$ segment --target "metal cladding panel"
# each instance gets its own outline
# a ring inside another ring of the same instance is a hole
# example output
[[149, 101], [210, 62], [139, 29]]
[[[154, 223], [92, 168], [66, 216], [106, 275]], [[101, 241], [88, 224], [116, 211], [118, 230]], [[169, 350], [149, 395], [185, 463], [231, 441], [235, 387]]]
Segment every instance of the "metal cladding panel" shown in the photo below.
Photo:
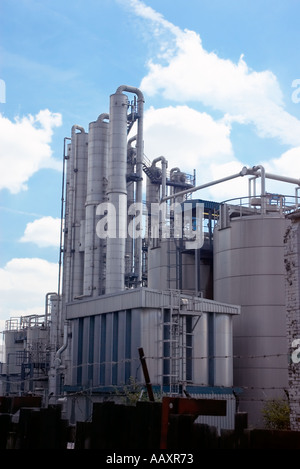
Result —
[[[172, 300], [172, 292], [168, 291], [159, 291], [146, 288], [136, 288], [138, 289], [128, 290], [114, 294], [104, 295], [98, 298], [83, 300], [67, 304], [67, 319], [72, 319], [85, 316], [105, 313], [115, 311], [119, 311], [127, 309], [142, 308], [157, 308], [170, 307]], [[238, 305], [219, 302], [203, 298], [186, 295], [182, 295], [187, 302], [187, 308], [192, 311], [199, 312], [209, 312], [236, 315], [240, 315], [240, 308]], [[181, 297], [176, 294], [178, 300]]]
[[226, 386], [228, 387], [233, 385], [233, 377], [232, 373], [233, 365], [232, 340], [232, 317], [225, 315], [215, 315], [215, 328], [214, 332], [215, 356], [215, 362], [214, 366], [215, 368], [215, 372], [214, 385], [218, 386], [219, 385]]
[[208, 425], [216, 428], [219, 434], [222, 429], [228, 429], [233, 430], [235, 427], [236, 400], [232, 394], [221, 394], [205, 393], [197, 394], [191, 394], [192, 398], [202, 399], [223, 399], [227, 402], [226, 406], [227, 410], [226, 412], [226, 416], [199, 416], [195, 421], [195, 423], [207, 424]]
[[88, 356], [89, 334], [89, 317], [85, 317], [83, 321], [83, 333], [82, 337], [83, 341], [82, 354], [82, 362], [81, 366], [82, 368], [81, 372], [82, 376], [82, 384], [86, 386], [89, 386], [88, 375], [88, 360], [89, 356]]
[[131, 349], [130, 353], [131, 357], [130, 376], [142, 382], [143, 380], [138, 352], [138, 348], [141, 347], [141, 342], [142, 338], [141, 333], [141, 309], [133, 309], [131, 312], [131, 343], [130, 345]]
[[146, 358], [149, 374], [152, 384], [161, 384], [162, 368], [162, 362], [161, 358], [163, 355], [162, 345], [163, 331], [163, 315], [161, 309], [149, 309], [141, 311], [141, 342]]
[[77, 384], [77, 374], [78, 354], [78, 329], [79, 319], [72, 321], [72, 340], [71, 344], [72, 350], [71, 354], [73, 358], [71, 370], [68, 370], [70, 374], [69, 379], [70, 379], [72, 384], [75, 385]]
[[106, 314], [106, 331], [105, 342], [106, 340], [105, 347], [105, 385], [108, 385], [107, 386], [112, 384], [112, 369], [113, 357], [112, 353], [113, 335], [113, 314]]
[[197, 358], [194, 362], [193, 371], [194, 381], [200, 385], [207, 385], [209, 382], [209, 345], [208, 314], [203, 313], [199, 319], [198, 323], [194, 330], [193, 339], [193, 356]]
[[118, 322], [117, 337], [118, 345], [117, 350], [118, 362], [117, 373], [116, 371], [117, 384], [126, 382], [125, 378], [126, 356], [126, 311], [121, 311], [118, 313]]
[[97, 315], [99, 316], [95, 316], [94, 348], [94, 363], [93, 380], [93, 384], [94, 386], [100, 383], [100, 349], [101, 327], [101, 316]]

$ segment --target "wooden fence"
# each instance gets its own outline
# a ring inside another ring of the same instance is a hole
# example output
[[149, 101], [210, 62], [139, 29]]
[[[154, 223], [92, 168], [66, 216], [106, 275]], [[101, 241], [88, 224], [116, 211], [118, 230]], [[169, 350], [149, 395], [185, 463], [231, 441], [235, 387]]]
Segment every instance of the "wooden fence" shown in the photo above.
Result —
[[[69, 421], [62, 419], [60, 406], [51, 406], [47, 408], [33, 407], [22, 407], [15, 413], [4, 412], [0, 413], [0, 449], [69, 449], [135, 450], [148, 450], [159, 451], [161, 435], [162, 404], [154, 402], [139, 402], [134, 406], [128, 406], [117, 404], [113, 402], [94, 403], [91, 422], [78, 422], [74, 425], [69, 425]], [[300, 449], [300, 432], [285, 431], [251, 430], [238, 425], [234, 430], [223, 430], [218, 434], [216, 428], [194, 422], [194, 416], [171, 414], [169, 418], [167, 449], [173, 451], [194, 451], [206, 449]]]

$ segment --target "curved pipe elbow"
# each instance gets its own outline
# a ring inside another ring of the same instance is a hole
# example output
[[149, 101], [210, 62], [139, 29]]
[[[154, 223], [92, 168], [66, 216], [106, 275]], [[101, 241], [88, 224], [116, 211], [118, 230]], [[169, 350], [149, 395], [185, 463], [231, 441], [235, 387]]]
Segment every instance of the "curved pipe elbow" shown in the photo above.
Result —
[[97, 121], [97, 122], [100, 121], [102, 122], [103, 121], [106, 119], [107, 120], [109, 120], [109, 114], [107, 113], [102, 113], [98, 116]]
[[155, 166], [157, 162], [162, 161], [166, 166], [167, 168], [168, 164], [168, 163], [165, 157], [163, 156], [159, 156], [161, 157], [158, 157], [154, 159], [153, 158], [152, 165], [153, 166]]
[[126, 85], [122, 85], [117, 88], [116, 93], [121, 93], [124, 91], [126, 91], [134, 93], [138, 96], [138, 99], [143, 101], [144, 103], [144, 98], [143, 94], [138, 88]]
[[81, 133], [85, 133], [85, 132], [84, 128], [78, 125], [73, 125], [72, 128], [72, 133], [75, 133], [75, 130], [79, 130]]

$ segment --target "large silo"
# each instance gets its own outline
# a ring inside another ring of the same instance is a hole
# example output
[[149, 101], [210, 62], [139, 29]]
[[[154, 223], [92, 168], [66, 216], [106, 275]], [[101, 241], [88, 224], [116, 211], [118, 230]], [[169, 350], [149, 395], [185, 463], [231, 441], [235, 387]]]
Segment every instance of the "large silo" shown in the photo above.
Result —
[[265, 399], [285, 397], [284, 390], [287, 386], [288, 380], [287, 372], [284, 274], [284, 239], [287, 223], [281, 204], [271, 205], [266, 197], [255, 199], [254, 204], [261, 202], [261, 206], [235, 206], [223, 204], [222, 216], [214, 232], [214, 300], [241, 305], [241, 315], [235, 318], [233, 325], [234, 385], [242, 388], [243, 392], [239, 409], [248, 412], [250, 424], [258, 425], [262, 423], [261, 409]]

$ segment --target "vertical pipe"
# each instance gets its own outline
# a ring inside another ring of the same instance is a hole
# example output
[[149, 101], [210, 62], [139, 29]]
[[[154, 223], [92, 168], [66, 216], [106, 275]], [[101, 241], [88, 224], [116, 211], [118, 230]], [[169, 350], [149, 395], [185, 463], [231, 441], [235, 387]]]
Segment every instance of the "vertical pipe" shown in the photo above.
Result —
[[[142, 188], [143, 172], [142, 168], [144, 151], [143, 132], [144, 98], [142, 92], [138, 88], [126, 85], [122, 85], [117, 89], [117, 93], [121, 93], [125, 91], [136, 94], [137, 95], [138, 115], [138, 124], [136, 142], [136, 173], [137, 177], [136, 190], [136, 202], [137, 206], [142, 208]], [[140, 233], [141, 234], [137, 235], [137, 229], [134, 236], [136, 236], [135, 243], [135, 259], [134, 263], [135, 269], [135, 273], [137, 277], [137, 285], [140, 285], [142, 280], [142, 234], [143, 228], [141, 225], [139, 229]]]
[[[125, 272], [128, 277], [133, 273], [134, 269], [133, 255], [134, 249], [134, 233], [133, 216], [129, 210], [130, 206], [135, 203], [135, 195], [134, 191], [135, 187], [135, 184], [133, 180], [129, 180], [127, 184], [127, 193], [128, 221], [127, 219], [128, 230], [126, 244], [126, 261]], [[137, 136], [134, 136], [128, 140], [127, 149], [127, 175], [134, 173], [134, 168], [136, 160], [136, 148], [132, 147], [132, 143], [137, 140]]]
[[260, 169], [261, 184], [261, 204], [262, 214], [265, 214], [266, 212], [266, 203], [265, 180], [265, 170], [263, 166], [259, 165], [253, 167], [253, 170], [256, 171], [259, 169]]
[[86, 185], [87, 169], [87, 139], [88, 135], [82, 129], [80, 133], [75, 133], [74, 138], [72, 141], [72, 147], [74, 147], [73, 167], [74, 181], [72, 212], [71, 216], [72, 218], [71, 230], [72, 234], [71, 245], [71, 258], [72, 262], [71, 275], [71, 294], [70, 298], [71, 302], [75, 298], [83, 294], [83, 280], [84, 258], [84, 230], [83, 232], [85, 217]]

